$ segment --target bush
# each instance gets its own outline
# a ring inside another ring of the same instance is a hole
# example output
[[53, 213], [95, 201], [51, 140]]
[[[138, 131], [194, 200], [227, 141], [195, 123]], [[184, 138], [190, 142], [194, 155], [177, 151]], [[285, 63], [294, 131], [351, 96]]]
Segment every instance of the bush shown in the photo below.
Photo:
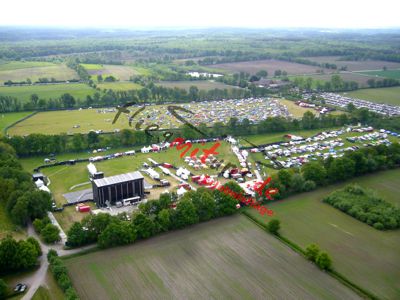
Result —
[[382, 199], [375, 196], [372, 191], [363, 188], [357, 185], [349, 185], [344, 188], [336, 191], [327, 196], [323, 201], [359, 220], [379, 230], [390, 229], [395, 229], [400, 227], [400, 209]]
[[7, 284], [3, 281], [5, 280], [0, 279], [0, 299], [6, 298], [5, 297], [7, 294], [7, 288], [8, 290]]
[[316, 188], [316, 184], [315, 182], [311, 180], [307, 180], [307, 182], [306, 180], [303, 186], [303, 190], [307, 192], [310, 191], [314, 190]]
[[45, 217], [41, 219], [35, 219], [32, 224], [35, 230], [38, 234], [40, 234], [42, 230], [46, 225], [51, 223], [51, 222], [47, 215], [46, 217]]
[[60, 241], [61, 239], [60, 234], [59, 236], [60, 231], [58, 227], [52, 224], [47, 224], [41, 231], [41, 235], [45, 243], [54, 243]]
[[321, 269], [325, 270], [329, 270], [331, 269], [332, 261], [328, 254], [325, 252], [321, 252], [316, 259], [316, 263]]
[[280, 226], [280, 221], [277, 219], [272, 219], [272, 220], [268, 222], [267, 227], [268, 231], [275, 235], [279, 235], [278, 230], [279, 232]]
[[315, 244], [312, 244], [306, 247], [305, 254], [308, 260], [315, 262], [320, 252], [320, 251], [319, 247]]

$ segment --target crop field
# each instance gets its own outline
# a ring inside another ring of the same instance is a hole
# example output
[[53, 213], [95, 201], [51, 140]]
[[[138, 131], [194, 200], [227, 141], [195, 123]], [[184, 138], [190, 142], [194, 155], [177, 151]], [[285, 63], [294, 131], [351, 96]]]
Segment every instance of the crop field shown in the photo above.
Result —
[[111, 89], [115, 91], [120, 91], [137, 90], [143, 88], [142, 86], [136, 83], [131, 82], [127, 81], [123, 81], [125, 82], [107, 82], [99, 83], [98, 82], [97, 87], [103, 90], [106, 89]]
[[[350, 182], [355, 182], [364, 187], [372, 189], [387, 201], [399, 206], [398, 187], [400, 183], [400, 168], [357, 178], [345, 183], [327, 187], [315, 191], [294, 196], [268, 205], [275, 213], [276, 217], [280, 219], [282, 223], [281, 234], [304, 248], [311, 243], [316, 243], [333, 257], [333, 267], [358, 285], [372, 292], [380, 298], [389, 299], [398, 299], [400, 295], [400, 253], [400, 231], [379, 231], [343, 213], [327, 204], [322, 203], [322, 199], [334, 190], [342, 187]], [[250, 213], [261, 220], [257, 213], [250, 209]]]
[[67, 259], [66, 263], [74, 285], [81, 299], [194, 299], [198, 298], [207, 299], [259, 299], [263, 298], [280, 299], [302, 298], [307, 299], [332, 299], [336, 298], [359, 299], [357, 295], [328, 275], [321, 271], [262, 230], [244, 216], [237, 215], [193, 226], [187, 229], [163, 235], [132, 245], [88, 254]]
[[177, 87], [177, 88], [189, 90], [190, 86], [197, 86], [199, 90], [203, 90], [222, 89], [237, 89], [240, 87], [230, 86], [232, 85], [227, 85], [223, 83], [215, 81], [199, 80], [195, 80], [197, 81], [165, 81], [157, 83], [157, 85], [164, 86], [164, 87], [173, 88]]
[[77, 73], [63, 64], [56, 64], [44, 62], [9, 62], [11, 63], [0, 64], [0, 85], [9, 80], [17, 82], [20, 81], [24, 81], [29, 78], [32, 82], [36, 81], [40, 78], [47, 78], [49, 79], [54, 78], [57, 80], [62, 80], [79, 79]]
[[247, 73], [254, 74], [261, 70], [265, 70], [268, 72], [268, 76], [271, 77], [273, 76], [275, 71], [278, 70], [286, 71], [290, 75], [312, 74], [316, 73], [316, 70], [321, 68], [316, 66], [312, 66], [301, 64], [284, 61], [274, 60], [258, 60], [260, 61], [237, 62], [231, 63], [217, 64], [213, 65], [213, 68], [224, 70], [232, 73], [247, 72]]
[[[371, 71], [359, 72], [362, 74], [378, 77], [386, 78], [399, 79], [400, 79], [400, 69], [396, 69], [398, 70], [385, 70]], [[379, 79], [381, 78], [376, 78]]]
[[367, 100], [379, 103], [384, 103], [394, 105], [400, 105], [400, 87], [389, 87], [387, 88], [377, 88], [361, 89], [354, 91], [344, 93], [344, 95], [351, 97]]
[[14, 113], [4, 113], [0, 114], [0, 133], [8, 126], [17, 121], [31, 114], [31, 112], [18, 112]]
[[[345, 81], [354, 81], [358, 83], [360, 88], [361, 87], [368, 87], [367, 81], [370, 79], [376, 79], [376, 77], [374, 76], [364, 75], [360, 73], [344, 72], [339, 72], [341, 73], [336, 73]], [[318, 80], [322, 82], [326, 81], [330, 81], [332, 76], [336, 74], [319, 74], [321, 75], [317, 75], [305, 76], [306, 77], [311, 77], [315, 80], [313, 81], [318, 81]]]
[[347, 67], [347, 71], [353, 71], [374, 70], [382, 70], [385, 66], [389, 69], [400, 69], [400, 63], [394, 62], [382, 61], [376, 60], [344, 61], [340, 60], [340, 56], [321, 56], [319, 57], [302, 57], [305, 59], [316, 62], [321, 63], [333, 63], [337, 65], [338, 69], [342, 67]]
[[37, 94], [41, 98], [47, 99], [51, 98], [55, 99], [59, 98], [62, 94], [67, 93], [71, 94], [75, 98], [85, 99], [87, 95], [92, 95], [97, 91], [87, 85], [82, 83], [71, 83], [69, 84], [44, 84], [28, 86], [4, 86], [0, 87], [0, 95], [4, 96], [8, 96], [15, 97], [20, 100], [25, 101], [29, 101], [31, 94]]
[[80, 64], [87, 70], [88, 74], [93, 76], [95, 80], [97, 79], [97, 75], [108, 76], [112, 75], [113, 76], [120, 80], [129, 80], [130, 77], [134, 75], [138, 75], [140, 73], [134, 68], [130, 66], [122, 65], [111, 65], [89, 64]]

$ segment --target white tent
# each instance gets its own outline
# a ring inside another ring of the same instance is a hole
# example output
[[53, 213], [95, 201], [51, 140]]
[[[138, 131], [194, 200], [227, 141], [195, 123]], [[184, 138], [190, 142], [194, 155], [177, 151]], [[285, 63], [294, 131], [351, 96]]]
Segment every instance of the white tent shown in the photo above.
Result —
[[96, 172], [97, 174], [97, 169], [95, 165], [94, 164], [90, 162], [87, 166], [87, 168], [90, 174], [91, 175], [93, 176]]
[[183, 187], [182, 187], [177, 190], [177, 194], [179, 197], [186, 193], [188, 191]]
[[40, 187], [44, 186], [44, 182], [40, 179], [36, 180], [35, 182], [36, 188], [37, 186], [40, 190]]
[[39, 190], [44, 191], [50, 193], [51, 193], [48, 187], [47, 187], [43, 185], [44, 186], [39, 187]]

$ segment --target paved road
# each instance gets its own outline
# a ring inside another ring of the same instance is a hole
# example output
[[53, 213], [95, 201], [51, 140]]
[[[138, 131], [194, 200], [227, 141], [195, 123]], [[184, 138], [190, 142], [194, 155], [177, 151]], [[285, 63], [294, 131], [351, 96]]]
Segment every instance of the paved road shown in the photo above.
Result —
[[40, 268], [34, 272], [29, 274], [25, 277], [22, 277], [20, 281], [28, 285], [28, 290], [24, 295], [21, 300], [30, 300], [33, 296], [39, 287], [44, 284], [48, 267], [50, 266], [47, 260], [47, 254], [50, 249], [53, 249], [57, 251], [59, 256], [63, 256], [73, 254], [89, 249], [96, 247], [96, 245], [90, 245], [85, 247], [68, 250], [64, 250], [64, 244], [61, 242], [50, 246], [43, 243], [38, 235], [35, 231], [31, 223], [29, 223], [27, 232], [29, 236], [31, 236], [38, 240], [41, 246], [43, 254], [39, 259], [40, 263]]

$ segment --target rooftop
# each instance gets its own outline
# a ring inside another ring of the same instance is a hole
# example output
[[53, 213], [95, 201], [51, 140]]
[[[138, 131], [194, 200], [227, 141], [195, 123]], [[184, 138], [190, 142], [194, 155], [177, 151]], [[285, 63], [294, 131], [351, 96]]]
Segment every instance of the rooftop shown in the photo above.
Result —
[[112, 176], [99, 179], [95, 179], [93, 182], [97, 187], [101, 187], [115, 184], [119, 183], [128, 182], [134, 180], [141, 179], [145, 179], [139, 171], [134, 171], [136, 172], [131, 172], [129, 173]]

